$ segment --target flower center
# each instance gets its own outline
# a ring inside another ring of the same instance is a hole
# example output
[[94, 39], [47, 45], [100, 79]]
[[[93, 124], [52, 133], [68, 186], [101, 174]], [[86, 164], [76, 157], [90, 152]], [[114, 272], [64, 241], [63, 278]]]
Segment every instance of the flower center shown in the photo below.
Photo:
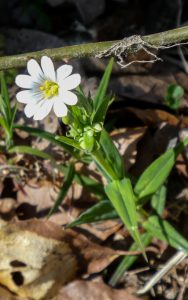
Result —
[[57, 83], [47, 80], [45, 80], [43, 84], [39, 87], [43, 94], [45, 99], [49, 99], [53, 97], [58, 95], [58, 93], [59, 87]]

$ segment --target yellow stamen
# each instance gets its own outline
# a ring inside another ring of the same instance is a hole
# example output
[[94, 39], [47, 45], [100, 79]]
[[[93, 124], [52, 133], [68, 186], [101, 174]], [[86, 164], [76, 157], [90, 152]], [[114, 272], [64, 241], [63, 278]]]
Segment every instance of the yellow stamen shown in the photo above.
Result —
[[58, 95], [58, 92], [59, 88], [58, 84], [52, 81], [47, 80], [39, 87], [40, 89], [43, 93], [45, 99], [49, 99], [53, 97]]

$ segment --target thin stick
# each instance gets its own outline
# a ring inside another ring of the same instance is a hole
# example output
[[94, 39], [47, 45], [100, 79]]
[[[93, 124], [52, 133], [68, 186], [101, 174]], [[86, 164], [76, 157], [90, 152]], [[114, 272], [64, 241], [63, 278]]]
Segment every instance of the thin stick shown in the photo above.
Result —
[[[70, 46], [60, 48], [46, 49], [39, 51], [22, 54], [9, 56], [0, 57], [0, 70], [12, 68], [17, 68], [26, 66], [28, 60], [32, 58], [39, 60], [44, 54], [50, 57], [54, 60], [70, 59], [74, 58], [89, 57], [95, 56], [102, 51], [106, 51], [112, 46], [116, 44], [121, 41], [106, 41], [104, 42], [92, 43]], [[155, 47], [162, 48], [160, 47], [184, 42], [188, 40], [188, 26], [183, 27], [167, 31], [142, 37], [143, 41]], [[134, 49], [130, 49], [130, 53], [134, 53]]]
[[[181, 46], [178, 46], [178, 51], [180, 58], [182, 62], [183, 68], [184, 66], [184, 70], [188, 75], [188, 64], [185, 57], [182, 48], [181, 50]], [[178, 7], [177, 22], [177, 26], [178, 28], [181, 24], [181, 21], [183, 9], [183, 5], [182, 0], [177, 0]]]
[[151, 279], [147, 282], [145, 286], [136, 293], [140, 295], [145, 293], [151, 289], [155, 284], [161, 280], [163, 276], [164, 276], [174, 267], [185, 259], [187, 255], [184, 251], [178, 251], [164, 266], [164, 267], [151, 277]]

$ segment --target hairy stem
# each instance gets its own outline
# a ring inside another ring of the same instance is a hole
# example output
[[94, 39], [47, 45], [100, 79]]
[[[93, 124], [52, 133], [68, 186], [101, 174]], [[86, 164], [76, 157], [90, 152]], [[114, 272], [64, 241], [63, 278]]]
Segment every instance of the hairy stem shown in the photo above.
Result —
[[[9, 56], [0, 57], [0, 70], [12, 68], [24, 67], [29, 59], [33, 58], [39, 60], [44, 54], [50, 57], [54, 60], [58, 60], [76, 58], [96, 56], [100, 52], [106, 50], [110, 47], [120, 41], [104, 41], [106, 42], [101, 42], [84, 44], [64, 47], [60, 48], [46, 49], [39, 51]], [[175, 29], [142, 37], [144, 41], [151, 44], [155, 46], [165, 46], [179, 43], [184, 42], [188, 39], [188, 26]]]

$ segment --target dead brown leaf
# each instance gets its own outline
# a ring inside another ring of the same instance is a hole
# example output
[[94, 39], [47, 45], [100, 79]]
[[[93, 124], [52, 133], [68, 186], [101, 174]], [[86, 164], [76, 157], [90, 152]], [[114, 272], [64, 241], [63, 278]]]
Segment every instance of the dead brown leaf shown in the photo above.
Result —
[[122, 222], [121, 221], [117, 219], [118, 220], [110, 220], [98, 222], [90, 224], [84, 224], [79, 227], [86, 229], [89, 233], [93, 234], [96, 238], [97, 238], [103, 241], [104, 241], [119, 230], [122, 226]]
[[159, 72], [138, 75], [136, 74], [128, 74], [111, 80], [110, 88], [118, 97], [129, 98], [135, 100], [140, 100], [145, 101], [151, 103], [164, 104], [164, 98], [166, 94], [167, 89], [170, 84], [179, 84], [183, 87], [185, 91], [185, 95], [181, 100], [181, 107], [187, 107], [187, 96], [188, 98], [187, 91], [188, 93], [187, 84], [187, 75], [186, 73], [173, 70], [169, 64], [163, 65], [163, 70], [168, 67], [168, 72], [165, 73], [158, 70]]
[[90, 282], [84, 281], [78, 280], [80, 281], [75, 281], [69, 284], [61, 290], [59, 294], [54, 300], [108, 300], [139, 300], [140, 298], [130, 294], [124, 289], [117, 290], [112, 288], [101, 282]]
[[31, 205], [36, 206], [36, 212], [38, 213], [38, 217], [43, 217], [47, 215], [50, 209], [53, 205], [55, 202], [58, 192], [59, 191], [55, 190], [54, 185], [53, 183], [49, 181], [45, 181], [37, 182], [33, 179], [23, 186], [22, 190], [18, 190], [17, 197], [17, 203], [19, 204], [28, 203]]
[[1, 198], [0, 201], [0, 216], [5, 220], [10, 220], [14, 215], [15, 210], [16, 206], [16, 203], [15, 199], [11, 198]]
[[159, 125], [160, 123], [165, 122], [171, 125], [176, 126], [180, 123], [180, 120], [174, 115], [168, 112], [162, 110], [154, 109], [144, 109], [144, 110], [136, 108], [128, 108], [128, 111], [132, 112], [133, 114], [137, 116], [137, 118], [141, 120], [145, 125], [155, 127]]
[[[6, 288], [2, 287], [0, 287], [0, 300], [20, 300], [20, 297], [18, 297], [12, 293], [7, 290]], [[23, 297], [22, 300], [24, 300]], [[27, 300], [26, 298], [25, 300]]]
[[77, 266], [77, 260], [70, 247], [66, 241], [56, 239], [61, 235], [61, 229], [57, 227], [52, 223], [34, 220], [30, 222], [19, 222], [10, 224], [1, 222], [0, 227], [0, 283], [5, 286], [17, 295], [21, 297], [28, 297], [31, 299], [42, 299], [47, 296], [53, 295], [61, 286], [75, 277]]
[[120, 153], [123, 158], [125, 165], [126, 171], [128, 171], [131, 166], [135, 163], [135, 160], [137, 152], [137, 145], [138, 143], [145, 133], [147, 128], [145, 127], [141, 127], [139, 128], [122, 128], [115, 130], [111, 133], [111, 136]]
[[[46, 299], [58, 291], [60, 287], [71, 280], [76, 277], [76, 274], [81, 274], [85, 273], [90, 274], [100, 272], [112, 262], [116, 258], [120, 255], [126, 255], [133, 254], [125, 251], [119, 251], [104, 247], [90, 241], [86, 236], [71, 229], [64, 230], [59, 226], [49, 221], [42, 221], [34, 219], [27, 221], [19, 221], [8, 223], [1, 221], [0, 224], [0, 284], [6, 287], [12, 292], [21, 297], [28, 297], [35, 300], [42, 299]], [[135, 252], [134, 254], [139, 254], [139, 252]]]

